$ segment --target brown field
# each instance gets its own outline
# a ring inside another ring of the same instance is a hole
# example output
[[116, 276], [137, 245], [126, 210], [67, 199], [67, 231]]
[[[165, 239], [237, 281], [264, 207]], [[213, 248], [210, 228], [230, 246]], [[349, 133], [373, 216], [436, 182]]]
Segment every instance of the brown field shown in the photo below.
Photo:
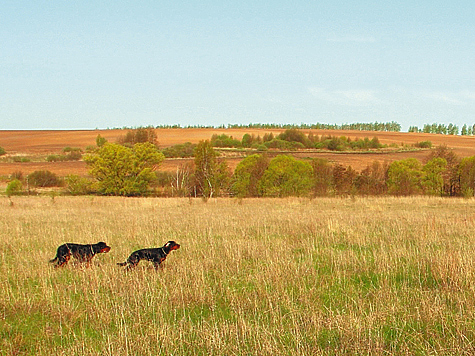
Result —
[[[6, 176], [18, 171], [27, 174], [37, 170], [49, 170], [61, 176], [69, 174], [87, 175], [87, 165], [83, 162], [45, 162], [44, 157], [49, 154], [59, 154], [66, 147], [77, 147], [82, 149], [95, 145], [96, 138], [99, 134], [110, 142], [116, 142], [127, 130], [115, 129], [113, 130], [52, 130], [0, 131], [0, 144], [7, 152], [7, 156], [25, 156], [31, 158], [30, 162], [17, 163], [6, 160], [0, 162], [0, 176]], [[453, 150], [459, 157], [467, 157], [475, 155], [475, 136], [454, 136], [416, 133], [316, 130], [303, 130], [318, 135], [327, 135], [346, 136], [351, 138], [378, 137], [380, 143], [412, 146], [415, 142], [431, 141], [433, 146], [446, 145]], [[425, 149], [420, 151], [367, 153], [363, 154], [343, 152], [338, 153], [321, 151], [315, 152], [300, 151], [291, 154], [299, 158], [314, 157], [325, 158], [332, 162], [337, 163], [360, 170], [373, 161], [387, 162], [412, 157], [422, 160], [429, 154]], [[262, 136], [271, 132], [278, 135], [283, 129], [156, 129], [160, 147], [164, 147], [187, 142], [197, 143], [201, 140], [210, 139], [213, 134], [220, 134], [224, 133], [240, 140], [245, 133]], [[190, 160], [176, 159], [167, 159], [161, 166], [161, 170], [172, 171], [178, 166]], [[242, 155], [226, 155], [231, 170], [243, 159]]]

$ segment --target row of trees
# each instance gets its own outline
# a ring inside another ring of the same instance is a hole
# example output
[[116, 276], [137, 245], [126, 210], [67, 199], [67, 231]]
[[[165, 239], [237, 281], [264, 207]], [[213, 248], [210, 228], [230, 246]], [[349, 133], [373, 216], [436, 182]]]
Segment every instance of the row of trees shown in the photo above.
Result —
[[[215, 126], [209, 125], [193, 125], [181, 126], [180, 124], [166, 125], [157, 125], [155, 128], [175, 129], [180, 128], [197, 128], [201, 129], [205, 128], [234, 129], [306, 129], [333, 130], [347, 130], [370, 131], [381, 131], [400, 132], [402, 126], [398, 123], [393, 121], [391, 122], [355, 123], [338, 125], [340, 124], [330, 124], [320, 123], [308, 124], [304, 123], [298, 124], [286, 124], [264, 123], [233, 124]], [[153, 126], [149, 126], [145, 128], [153, 128]]]
[[225, 134], [214, 134], [211, 139], [212, 146], [222, 148], [253, 148], [261, 151], [265, 151], [269, 149], [289, 150], [306, 149], [324, 149], [341, 151], [346, 150], [371, 149], [376, 149], [384, 147], [379, 141], [377, 136], [370, 140], [369, 138], [359, 139], [354, 139], [344, 136], [339, 137], [330, 135], [315, 135], [311, 132], [307, 135], [303, 132], [297, 129], [288, 129], [276, 136], [272, 133], [264, 133], [263, 137], [247, 134], [243, 135], [242, 140], [238, 140]]
[[[450, 135], [459, 135], [459, 126], [452, 124], [447, 125], [434, 123], [432, 124], [425, 124], [421, 130], [416, 126], [410, 126], [408, 132], [425, 133], [439, 134]], [[461, 136], [470, 135], [475, 135], [475, 124], [471, 125], [464, 124], [460, 132]]]
[[91, 174], [95, 179], [95, 191], [100, 194], [113, 195], [143, 195], [155, 190], [156, 194], [179, 196], [201, 196], [205, 198], [220, 196], [256, 197], [319, 196], [342, 195], [403, 195], [422, 194], [442, 196], [473, 196], [475, 189], [475, 157], [460, 159], [445, 146], [441, 146], [431, 152], [424, 163], [412, 158], [382, 164], [376, 160], [360, 172], [322, 159], [300, 160], [288, 155], [279, 155], [271, 159], [265, 154], [253, 154], [241, 161], [232, 174], [225, 160], [220, 160], [212, 146], [209, 140], [199, 142], [194, 151], [194, 164], [184, 164], [173, 173], [154, 173], [165, 157], [150, 143], [137, 144], [130, 148], [117, 144], [107, 143], [92, 154], [86, 155], [85, 159], [91, 168]]
[[252, 124], [246, 125], [236, 124], [226, 126], [229, 128], [242, 128], [265, 129], [308, 129], [331, 130], [347, 130], [370, 131], [379, 131], [400, 132], [401, 128], [401, 125], [395, 122], [389, 122], [385, 123], [379, 122], [372, 123], [356, 123], [337, 125], [339, 124], [326, 124], [322, 123], [308, 124], [303, 123], [299, 124]]
[[[281, 124], [265, 123], [233, 124], [214, 126], [193, 125], [183, 126], [178, 124], [172, 125], [162, 125], [134, 128], [133, 131], [138, 130], [148, 130], [156, 128], [168, 128], [172, 129], [185, 128], [234, 129], [307, 129], [330, 130], [345, 130], [372, 131], [401, 132], [401, 125], [395, 121], [387, 122], [376, 122], [371, 123], [331, 124], [320, 123], [308, 124], [304, 123], [298, 124]], [[431, 124], [424, 124], [422, 130], [417, 126], [410, 126], [408, 132], [428, 133], [454, 135], [475, 135], [475, 124], [471, 125], [464, 124], [461, 129], [456, 125], [451, 123], [447, 125], [443, 124], [433, 123]]]
[[359, 173], [350, 167], [345, 167], [339, 164], [330, 164], [327, 160], [315, 159], [308, 161], [301, 161], [289, 156], [278, 156], [271, 160], [261, 155], [250, 156], [245, 159], [237, 166], [232, 179], [231, 192], [240, 197], [263, 196], [273, 196], [277, 197], [292, 196], [364, 195], [409, 195], [420, 194], [440, 196], [473, 196], [475, 188], [475, 156], [461, 160], [443, 145], [432, 152], [423, 163], [413, 158], [405, 159], [384, 164], [375, 161]]
[[[220, 196], [256, 197], [319, 196], [342, 195], [403, 195], [422, 194], [442, 196], [473, 196], [475, 189], [475, 157], [460, 159], [444, 145], [432, 150], [424, 163], [412, 158], [382, 164], [376, 160], [360, 172], [355, 171], [351, 166], [347, 167], [320, 159], [299, 160], [289, 155], [279, 155], [271, 159], [265, 154], [254, 154], [247, 157], [240, 162], [232, 174], [226, 161], [219, 158], [210, 141], [201, 141], [193, 150], [194, 162], [181, 165], [174, 173], [157, 172], [165, 157], [152, 142], [147, 142], [125, 145], [103, 141], [98, 137], [98, 148], [82, 157], [90, 168], [92, 179], [69, 175], [63, 183], [47, 172], [37, 172], [28, 176], [27, 186], [44, 187], [62, 183], [71, 194], [91, 194], [135, 196], [152, 194], [178, 196], [201, 196], [205, 198]], [[18, 193], [21, 189], [22, 175], [18, 175], [8, 191]]]

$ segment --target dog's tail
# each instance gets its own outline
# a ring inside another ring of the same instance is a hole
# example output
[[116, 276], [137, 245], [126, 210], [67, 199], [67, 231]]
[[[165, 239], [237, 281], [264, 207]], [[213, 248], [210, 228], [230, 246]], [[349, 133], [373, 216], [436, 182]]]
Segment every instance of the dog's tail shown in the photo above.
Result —
[[57, 261], [58, 259], [57, 255], [54, 259], [49, 260], [49, 263], [53, 263]]
[[120, 262], [122, 263], [117, 263], [117, 265], [122, 266], [126, 266], [127, 264], [127, 262]]

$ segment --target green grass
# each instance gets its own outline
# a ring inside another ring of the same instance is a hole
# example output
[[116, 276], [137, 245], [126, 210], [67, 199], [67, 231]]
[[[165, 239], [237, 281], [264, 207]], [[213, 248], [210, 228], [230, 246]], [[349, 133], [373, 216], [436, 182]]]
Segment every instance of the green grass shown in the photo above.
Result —
[[[285, 199], [211, 200], [119, 198], [79, 197], [14, 197], [12, 207], [6, 197], [0, 204], [0, 355], [389, 355], [471, 355], [475, 346], [475, 200], [427, 198]], [[105, 240], [112, 248], [110, 253], [96, 256], [89, 269], [72, 261], [64, 269], [54, 269], [47, 261], [55, 256], [57, 246], [65, 242], [92, 243]], [[135, 271], [127, 273], [115, 263], [124, 261], [133, 249], [163, 245], [169, 239], [182, 244], [182, 249], [172, 252], [158, 273], [149, 263], [141, 262]]]

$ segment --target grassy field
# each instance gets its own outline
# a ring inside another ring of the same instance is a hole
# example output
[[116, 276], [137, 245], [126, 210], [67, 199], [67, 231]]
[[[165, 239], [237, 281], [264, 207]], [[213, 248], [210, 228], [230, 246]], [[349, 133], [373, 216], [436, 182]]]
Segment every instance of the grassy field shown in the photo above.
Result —
[[[0, 355], [357, 355], [472, 355], [475, 350], [475, 200], [431, 198], [390, 198], [253, 200], [221, 199], [208, 201], [181, 199], [136, 199], [96, 197], [14, 197], [12, 203], [5, 197], [0, 203]], [[54, 269], [48, 262], [63, 242], [93, 243], [104, 240], [113, 248], [109, 253], [96, 256], [89, 268], [71, 262], [63, 269]], [[162, 245], [168, 240], [176, 240], [183, 248], [170, 254], [161, 271], [155, 271], [150, 263], [141, 262], [134, 272], [125, 273], [115, 262], [123, 262], [133, 249]]]

